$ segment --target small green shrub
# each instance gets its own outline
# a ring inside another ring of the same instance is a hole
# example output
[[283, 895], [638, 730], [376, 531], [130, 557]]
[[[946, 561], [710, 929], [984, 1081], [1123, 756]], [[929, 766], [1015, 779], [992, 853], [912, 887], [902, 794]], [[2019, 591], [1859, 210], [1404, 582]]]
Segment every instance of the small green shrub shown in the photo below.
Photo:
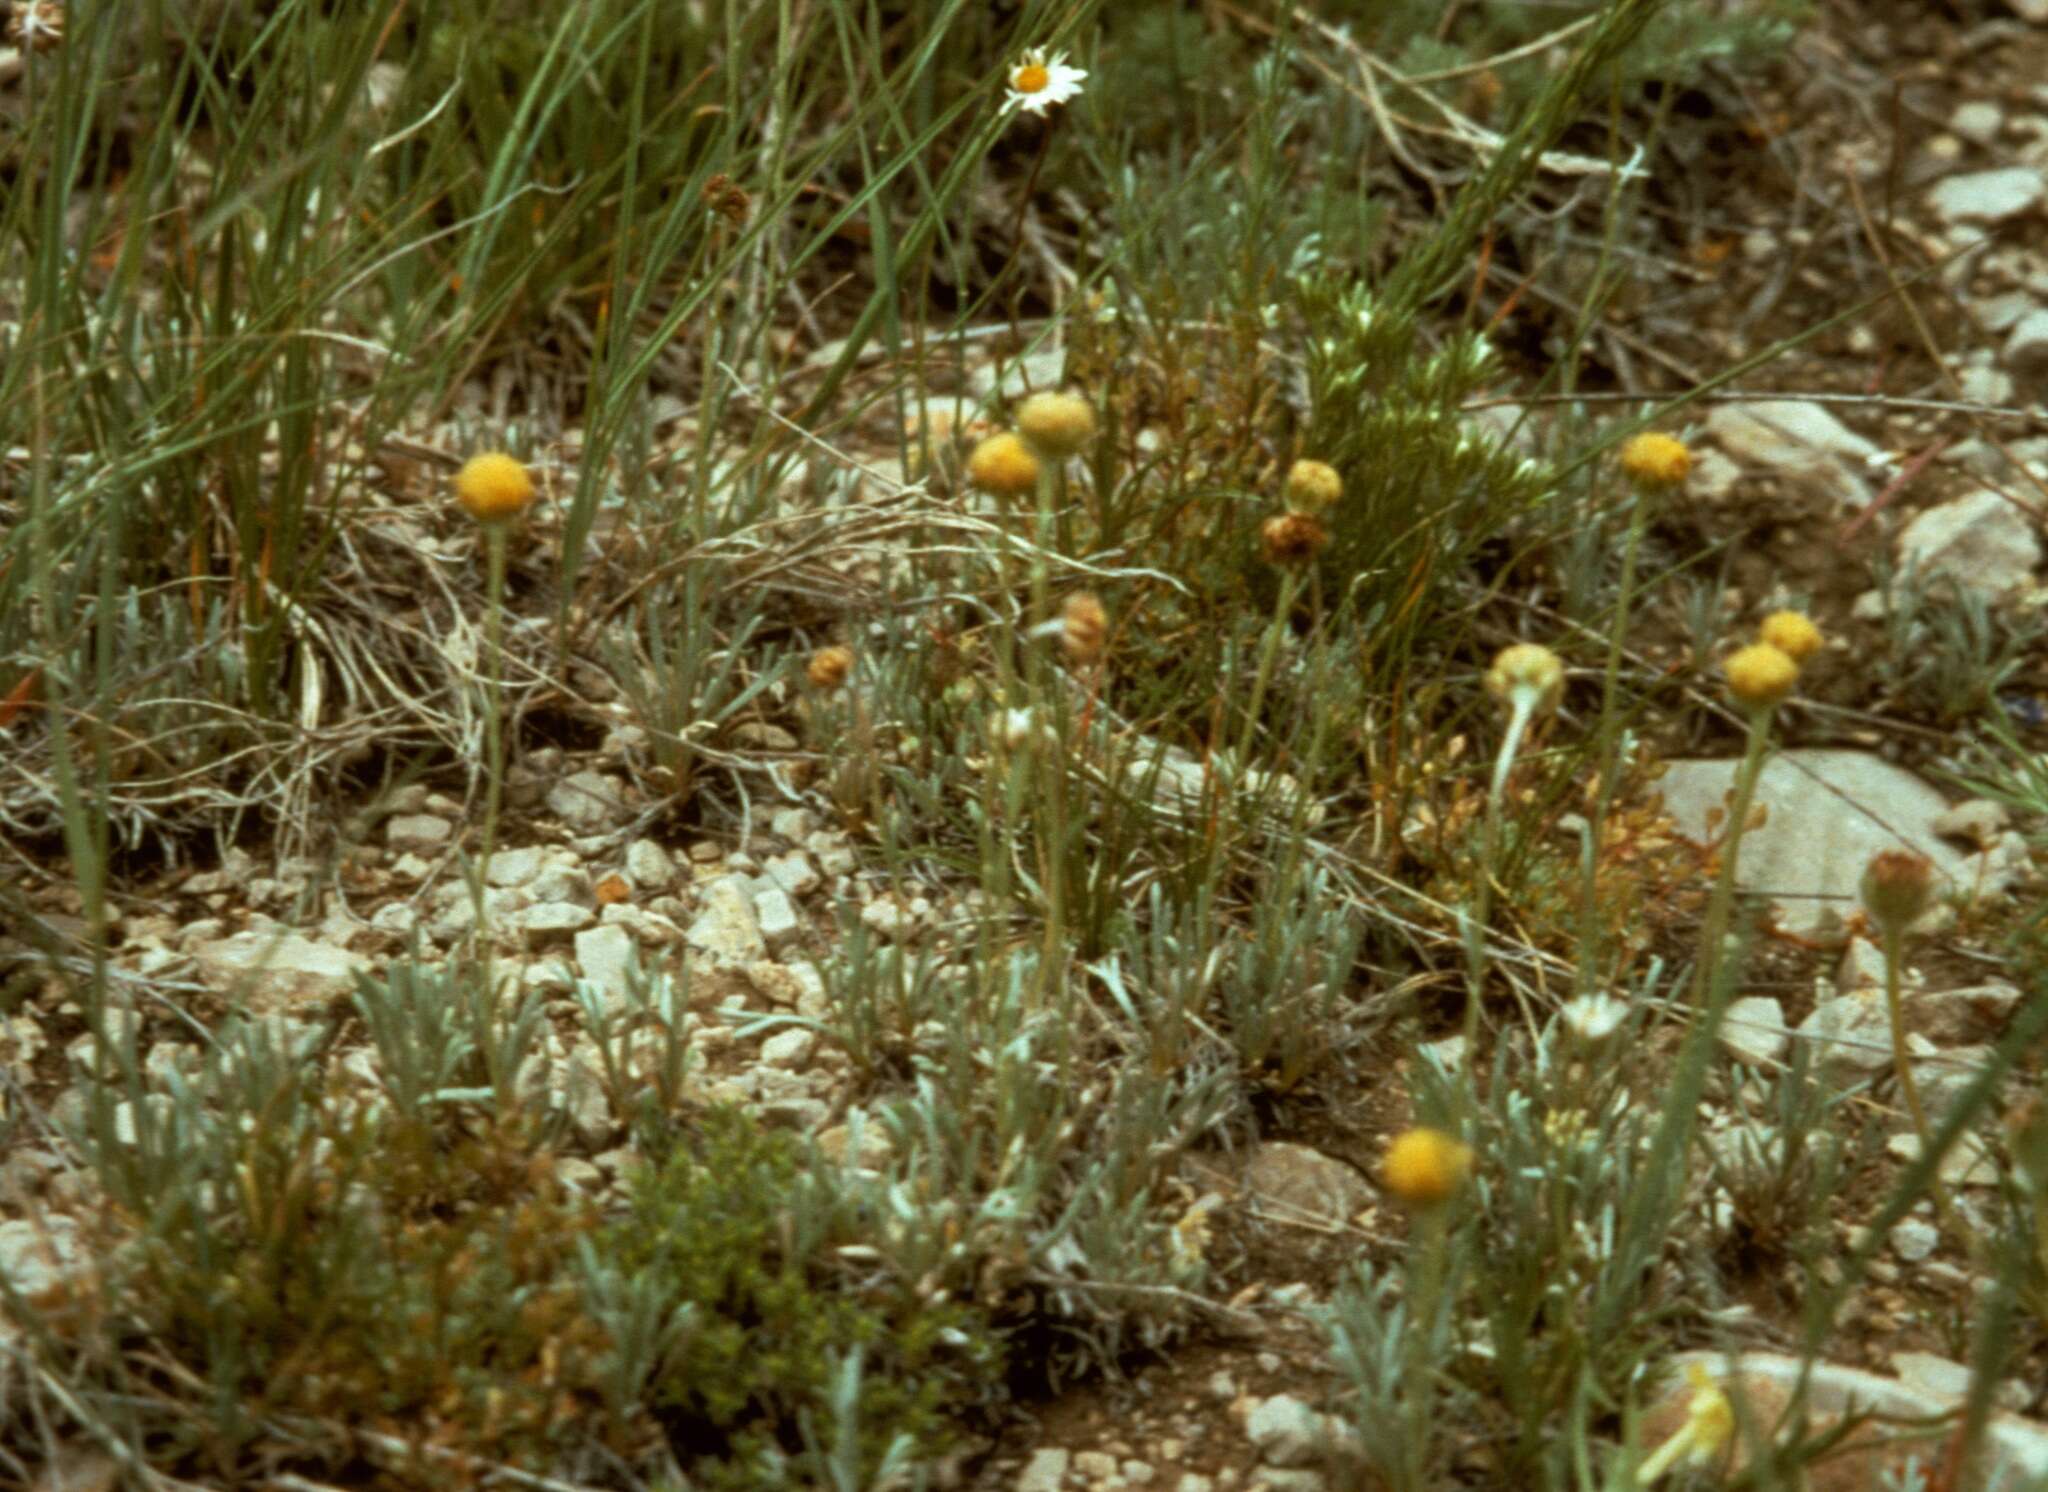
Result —
[[865, 1236], [860, 1200], [827, 1172], [807, 1166], [793, 1141], [756, 1127], [740, 1113], [713, 1114], [699, 1141], [636, 1178], [630, 1212], [597, 1248], [608, 1269], [655, 1284], [651, 1293], [693, 1312], [689, 1325], [650, 1378], [648, 1396], [680, 1460], [707, 1488], [779, 1488], [822, 1470], [828, 1443], [851, 1448], [863, 1479], [908, 1448], [918, 1458], [943, 1450], [957, 1411], [981, 1398], [1002, 1369], [1002, 1346], [978, 1311], [877, 1274], [855, 1279], [838, 1250]]

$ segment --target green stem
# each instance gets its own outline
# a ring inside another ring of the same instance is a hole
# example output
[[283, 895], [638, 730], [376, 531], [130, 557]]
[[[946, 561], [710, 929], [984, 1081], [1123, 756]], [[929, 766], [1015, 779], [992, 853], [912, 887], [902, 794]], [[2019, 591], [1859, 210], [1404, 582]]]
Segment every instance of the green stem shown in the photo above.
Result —
[[1463, 1031], [1465, 1046], [1464, 1059], [1469, 1073], [1475, 1060], [1480, 1007], [1487, 965], [1486, 938], [1490, 923], [1493, 883], [1497, 874], [1506, 786], [1512, 767], [1537, 705], [1537, 696], [1518, 688], [1511, 697], [1509, 722], [1493, 768], [1482, 832], [1481, 863], [1471, 909], [1460, 915], [1466, 956], [1468, 989]]
[[[1930, 1153], [1932, 1132], [1907, 1051], [1902, 999], [1904, 927], [1896, 922], [1880, 923], [1881, 945], [1886, 965], [1885, 989], [1893, 1062], [1897, 1080], [1913, 1125], [1922, 1157]], [[1972, 1249], [1977, 1240], [1961, 1223], [1952, 1209], [1938, 1170], [1930, 1173], [1929, 1188], [1945, 1233]]]
[[488, 555], [487, 615], [486, 619], [489, 678], [484, 701], [487, 766], [486, 801], [480, 856], [472, 888], [477, 930], [487, 988], [491, 978], [492, 943], [486, 892], [488, 869], [494, 850], [501, 805], [504, 770], [503, 709], [503, 606], [508, 546], [509, 524], [501, 521], [485, 524]]
[[1437, 1336], [1437, 1320], [1442, 1308], [1449, 1241], [1449, 1206], [1436, 1204], [1415, 1213], [1409, 1260], [1409, 1329], [1407, 1345], [1406, 1390], [1408, 1420], [1406, 1486], [1418, 1492], [1425, 1487], [1434, 1405], [1432, 1360]]
[[1701, 953], [1696, 969], [1692, 994], [1695, 1007], [1703, 1009], [1715, 986], [1731, 916], [1742, 839], [1745, 834], [1756, 787], [1768, 751], [1770, 726], [1776, 707], [1771, 705], [1751, 710], [1746, 751], [1738, 773], [1731, 803], [1727, 837], [1720, 873], [1709, 904]]

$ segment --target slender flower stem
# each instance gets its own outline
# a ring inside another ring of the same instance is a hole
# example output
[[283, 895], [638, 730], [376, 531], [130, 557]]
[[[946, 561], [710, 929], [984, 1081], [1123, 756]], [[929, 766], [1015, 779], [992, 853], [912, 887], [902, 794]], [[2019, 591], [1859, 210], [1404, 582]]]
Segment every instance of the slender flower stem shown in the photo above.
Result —
[[[1905, 927], [1896, 921], [1880, 923], [1881, 945], [1886, 965], [1885, 990], [1894, 1070], [1923, 1155], [1930, 1153], [1932, 1132], [1906, 1047], [1902, 992]], [[1937, 1168], [1929, 1177], [1929, 1189], [1945, 1231], [1958, 1241], [1973, 1246], [1976, 1241], [1973, 1234], [1961, 1224], [1950, 1203]]]
[[1715, 986], [1731, 916], [1742, 839], [1745, 834], [1757, 783], [1768, 752], [1770, 731], [1775, 704], [1751, 709], [1746, 750], [1736, 780], [1720, 874], [1710, 900], [1700, 957], [1696, 968], [1692, 994], [1695, 1008], [1704, 1008]]
[[1487, 966], [1486, 937], [1490, 922], [1493, 885], [1498, 869], [1506, 786], [1528, 726], [1537, 711], [1538, 695], [1522, 688], [1510, 695], [1510, 717], [1492, 772], [1482, 833], [1481, 863], [1471, 910], [1460, 915], [1467, 962], [1467, 999], [1463, 1029], [1466, 1062], [1474, 1060], [1481, 1000]]
[[487, 765], [486, 803], [480, 857], [471, 889], [487, 985], [490, 977], [491, 935], [485, 887], [496, 840], [505, 766], [503, 731], [503, 609], [509, 526], [505, 521], [484, 524], [488, 551], [487, 648], [489, 675], [484, 704]]

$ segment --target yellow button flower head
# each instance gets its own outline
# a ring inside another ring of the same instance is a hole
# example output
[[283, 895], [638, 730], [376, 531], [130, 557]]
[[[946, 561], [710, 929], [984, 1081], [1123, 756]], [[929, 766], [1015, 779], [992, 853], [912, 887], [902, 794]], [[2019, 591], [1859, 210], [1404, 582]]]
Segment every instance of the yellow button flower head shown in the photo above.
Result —
[[1525, 643], [1512, 645], [1500, 651], [1484, 678], [1485, 686], [1494, 697], [1513, 704], [1522, 699], [1530, 710], [1547, 710], [1555, 707], [1560, 697], [1564, 680], [1564, 668], [1558, 656], [1545, 646]]
[[843, 685], [850, 672], [854, 659], [853, 649], [843, 645], [833, 645], [818, 649], [810, 657], [806, 666], [806, 678], [812, 686], [822, 691], [831, 692]]
[[1009, 74], [1004, 107], [1041, 115], [1051, 106], [1063, 104], [1079, 94], [1087, 73], [1067, 65], [1065, 52], [1048, 56], [1042, 49], [1026, 52]]
[[1868, 914], [1886, 933], [1902, 933], [1928, 910], [1934, 899], [1935, 884], [1933, 863], [1927, 856], [1906, 850], [1886, 850], [1876, 853], [1867, 864], [1859, 885], [1860, 897]]
[[1326, 463], [1311, 459], [1301, 459], [1293, 463], [1287, 478], [1287, 503], [1294, 511], [1311, 514], [1321, 514], [1334, 505], [1342, 495], [1342, 481], [1338, 472]]
[[1824, 639], [1818, 627], [1805, 614], [1791, 610], [1780, 610], [1766, 617], [1760, 626], [1758, 640], [1776, 647], [1798, 664], [1802, 664], [1821, 649]]
[[1092, 592], [1078, 592], [1068, 597], [1063, 605], [1059, 634], [1062, 648], [1069, 657], [1080, 663], [1092, 662], [1101, 655], [1107, 637], [1108, 619], [1103, 603]]
[[988, 437], [978, 444], [968, 458], [967, 471], [971, 480], [985, 491], [1002, 498], [1015, 498], [1031, 494], [1035, 489], [1040, 473], [1040, 462], [1023, 438], [1013, 432], [1004, 432]]
[[1424, 1208], [1441, 1204], [1456, 1193], [1468, 1177], [1473, 1159], [1473, 1149], [1439, 1130], [1424, 1127], [1407, 1130], [1392, 1141], [1383, 1157], [1381, 1171], [1382, 1181], [1390, 1193], [1409, 1207]]
[[1056, 460], [1062, 460], [1079, 452], [1092, 441], [1096, 430], [1095, 408], [1084, 398], [1076, 394], [1041, 392], [1027, 397], [1018, 408], [1016, 417], [1019, 431], [1037, 451]]
[[1730, 1443], [1735, 1424], [1733, 1408], [1725, 1392], [1703, 1363], [1688, 1363], [1686, 1371], [1690, 1391], [1684, 1423], [1637, 1469], [1637, 1486], [1645, 1486], [1657, 1480], [1679, 1464], [1698, 1467], [1718, 1458]]
[[1796, 684], [1799, 674], [1798, 664], [1790, 655], [1770, 643], [1761, 642], [1739, 649], [1727, 659], [1724, 667], [1731, 692], [1741, 704], [1753, 710], [1773, 708], [1788, 696]]
[[520, 515], [536, 496], [534, 484], [524, 465], [511, 455], [501, 452], [489, 452], [473, 456], [460, 469], [453, 480], [457, 500], [473, 518], [484, 523], [507, 521]]
[[1647, 489], [1670, 489], [1684, 482], [1689, 473], [1693, 458], [1687, 447], [1673, 436], [1647, 431], [1632, 437], [1621, 449], [1620, 462], [1625, 473], [1638, 485]]

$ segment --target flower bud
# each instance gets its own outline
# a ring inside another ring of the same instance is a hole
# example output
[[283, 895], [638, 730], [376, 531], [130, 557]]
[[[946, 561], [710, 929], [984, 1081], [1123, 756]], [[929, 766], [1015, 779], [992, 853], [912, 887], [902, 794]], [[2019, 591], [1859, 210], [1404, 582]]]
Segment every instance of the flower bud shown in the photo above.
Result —
[[1314, 515], [1327, 511], [1342, 497], [1343, 485], [1339, 473], [1326, 463], [1309, 458], [1295, 461], [1287, 476], [1286, 495], [1289, 508], [1295, 512]]
[[1759, 628], [1758, 641], [1778, 648], [1798, 664], [1803, 664], [1823, 647], [1823, 635], [1809, 617], [1797, 611], [1780, 610], [1765, 618]]
[[1906, 850], [1883, 850], [1872, 856], [1861, 878], [1859, 890], [1866, 911], [1887, 935], [1900, 935], [1929, 909], [1934, 900], [1935, 880], [1933, 863], [1927, 856]]
[[1630, 479], [1644, 489], [1671, 489], [1684, 482], [1690, 471], [1693, 457], [1685, 445], [1675, 438], [1661, 433], [1645, 432], [1632, 437], [1621, 449], [1620, 464]]
[[1079, 663], [1092, 662], [1100, 656], [1107, 636], [1108, 618], [1103, 604], [1092, 592], [1076, 592], [1063, 603], [1059, 634], [1062, 648], [1069, 657]]
[[1796, 684], [1799, 673], [1798, 663], [1781, 649], [1768, 643], [1756, 643], [1738, 650], [1727, 659], [1724, 666], [1730, 690], [1739, 702], [1751, 710], [1769, 709], [1784, 701]]
[[1471, 1147], [1440, 1131], [1429, 1128], [1413, 1128], [1393, 1139], [1382, 1160], [1381, 1175], [1386, 1189], [1404, 1204], [1416, 1208], [1432, 1207], [1446, 1201], [1458, 1191], [1469, 1175], [1473, 1158]]
[[1267, 562], [1278, 567], [1291, 568], [1306, 564], [1329, 542], [1329, 531], [1319, 518], [1307, 513], [1288, 512], [1272, 516], [1262, 524], [1260, 532], [1261, 551]]
[[1016, 411], [1018, 430], [1036, 450], [1058, 461], [1078, 453], [1092, 441], [1097, 430], [1094, 407], [1084, 398], [1076, 394], [1041, 392], [1027, 397]]
[[535, 497], [535, 486], [525, 466], [508, 453], [490, 452], [472, 456], [456, 473], [453, 484], [457, 501], [477, 522], [490, 523], [510, 520], [523, 512]]
[[842, 645], [833, 645], [817, 649], [808, 660], [805, 671], [807, 680], [814, 688], [828, 692], [836, 690], [842, 686], [849, 675], [854, 659], [852, 648]]
[[975, 485], [1000, 498], [1016, 498], [1034, 493], [1040, 472], [1040, 461], [1022, 437], [1012, 432], [1002, 432], [982, 440], [968, 458], [966, 472]]
[[1512, 703], [1519, 696], [1527, 699], [1529, 709], [1544, 711], [1554, 708], [1561, 696], [1564, 674], [1562, 662], [1553, 651], [1541, 645], [1524, 643], [1512, 645], [1500, 651], [1484, 678], [1485, 687], [1495, 698]]

